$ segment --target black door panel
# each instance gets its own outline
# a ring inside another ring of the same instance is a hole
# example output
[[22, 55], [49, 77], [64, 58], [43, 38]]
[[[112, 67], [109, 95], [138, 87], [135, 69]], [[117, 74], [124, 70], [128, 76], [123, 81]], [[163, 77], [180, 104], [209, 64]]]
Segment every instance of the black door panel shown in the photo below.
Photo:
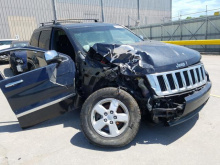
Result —
[[[5, 95], [12, 109], [16, 115], [20, 123], [21, 127], [28, 127], [62, 114], [68, 110], [68, 106], [73, 103], [73, 97], [75, 94], [75, 88], [74, 84], [75, 78], [75, 66], [73, 61], [69, 57], [65, 56], [64, 60], [59, 65], [55, 63], [44, 67], [40, 68], [15, 76], [11, 78], [0, 81], [0, 87], [2, 91]], [[15, 85], [9, 85], [15, 83]]]
[[37, 124], [47, 120], [61, 115], [67, 112], [69, 105], [71, 105], [73, 102], [73, 94], [71, 94], [62, 98], [60, 98], [64, 101], [56, 100], [55, 100], [53, 104], [47, 103], [43, 105], [36, 108], [30, 109], [27, 111], [23, 113], [18, 114], [17, 117], [22, 128], [26, 128]]

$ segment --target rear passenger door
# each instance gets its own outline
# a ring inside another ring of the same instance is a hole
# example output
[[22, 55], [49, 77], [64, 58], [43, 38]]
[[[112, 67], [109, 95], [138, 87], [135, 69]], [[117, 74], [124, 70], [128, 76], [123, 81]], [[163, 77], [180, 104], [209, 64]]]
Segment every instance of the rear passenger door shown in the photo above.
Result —
[[[39, 31], [39, 30], [34, 32], [31, 38], [31, 40], [30, 45], [32, 46], [41, 48], [43, 50], [50, 50], [50, 46], [51, 34], [52, 28], [48, 28], [50, 27], [46, 28], [45, 28]], [[43, 55], [41, 54], [43, 53], [35, 52], [33, 53], [35, 54], [28, 54], [28, 59], [33, 62], [35, 62], [35, 64], [37, 67], [41, 67], [46, 66], [45, 60]]]
[[50, 49], [50, 45], [51, 33], [51, 28], [47, 28], [43, 30], [42, 30], [40, 34], [39, 39], [38, 47], [42, 49], [49, 50]]
[[37, 47], [38, 47], [39, 43], [39, 41], [40, 31], [35, 30], [32, 35], [30, 41], [30, 46]]

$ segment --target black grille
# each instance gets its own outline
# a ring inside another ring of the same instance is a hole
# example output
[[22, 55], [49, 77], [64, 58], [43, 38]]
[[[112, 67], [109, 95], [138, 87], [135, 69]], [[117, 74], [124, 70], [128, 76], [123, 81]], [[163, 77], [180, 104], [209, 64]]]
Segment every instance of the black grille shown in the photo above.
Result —
[[173, 74], [167, 74], [167, 78], [170, 85], [171, 90], [175, 89], [175, 86], [174, 81], [172, 75]]
[[181, 88], [183, 87], [183, 84], [180, 73], [178, 72], [179, 73], [175, 73], [178, 83], [180, 89]]
[[157, 78], [160, 85], [161, 91], [166, 91], [167, 89], [164, 81], [163, 76], [158, 76]]
[[191, 75], [193, 83], [194, 85], [196, 83], [195, 78], [194, 71], [192, 70], [190, 70]]
[[202, 64], [200, 65], [194, 66], [186, 68], [181, 69], [174, 71], [159, 73], [147, 75], [151, 85], [155, 91], [157, 95], [161, 95], [162, 96], [172, 94], [189, 90], [193, 89], [202, 85], [206, 83], [206, 77], [204, 73], [204, 69]]
[[197, 67], [196, 70], [198, 81], [198, 82], [202, 81], [200, 79], [199, 71]]
[[189, 72], [185, 71], [183, 72], [185, 79], [187, 87], [188, 85], [189, 87], [190, 83], [188, 73]]
[[202, 78], [202, 80], [204, 80], [204, 76], [202, 67], [200, 67]]

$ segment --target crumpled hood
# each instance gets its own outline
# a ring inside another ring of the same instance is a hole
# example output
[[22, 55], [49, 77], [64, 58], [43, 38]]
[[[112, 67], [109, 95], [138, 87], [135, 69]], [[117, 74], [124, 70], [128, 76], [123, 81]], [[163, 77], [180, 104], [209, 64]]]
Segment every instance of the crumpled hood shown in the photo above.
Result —
[[[192, 65], [199, 62], [201, 58], [200, 53], [196, 51], [189, 49], [185, 47], [169, 44], [164, 43], [156, 41], [146, 41], [128, 45], [124, 45], [104, 44], [98, 43], [93, 46], [89, 51], [89, 55], [94, 59], [98, 56], [100, 56], [106, 59], [111, 63], [120, 66], [122, 73], [128, 75], [134, 74], [137, 75], [149, 74], [157, 72], [162, 72], [174, 70]], [[103, 60], [99, 57], [100, 61]]]
[[[162, 42], [154, 41], [147, 41], [143, 42], [137, 43], [130, 45], [133, 46], [135, 49], [140, 50], [146, 52], [152, 59], [154, 63], [154, 68], [159, 72], [164, 71], [175, 70], [182, 67], [186, 67], [194, 64], [199, 62], [201, 58], [201, 57], [200, 53], [194, 50], [181, 46], [171, 44], [167, 44]], [[184, 64], [180, 65], [182, 64], [180, 63], [186, 63]]]

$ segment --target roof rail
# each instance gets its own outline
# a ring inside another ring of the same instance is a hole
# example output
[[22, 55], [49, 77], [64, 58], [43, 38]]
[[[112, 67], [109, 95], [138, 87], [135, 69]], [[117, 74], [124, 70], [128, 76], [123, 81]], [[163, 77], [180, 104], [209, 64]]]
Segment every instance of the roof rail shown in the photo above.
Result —
[[68, 19], [56, 20], [52, 20], [52, 22], [48, 22], [40, 23], [42, 27], [43, 26], [44, 26], [48, 24], [52, 24], [67, 23], [83, 23], [81, 21], [87, 20], [97, 22], [100, 20], [98, 19], [82, 19], [79, 18], [75, 19]]
[[55, 24], [54, 20], [51, 21], [53, 22], [46, 22], [40, 23], [42, 27], [43, 26], [49, 24]]
[[[69, 22], [74, 21], [81, 21], [88, 20], [96, 22], [98, 22], [99, 19], [82, 19], [78, 18], [76, 19], [66, 19], [58, 20], [55, 22], [59, 22], [57, 23], [62, 22], [66, 22], [71, 21]], [[56, 20], [52, 20], [54, 21]]]

